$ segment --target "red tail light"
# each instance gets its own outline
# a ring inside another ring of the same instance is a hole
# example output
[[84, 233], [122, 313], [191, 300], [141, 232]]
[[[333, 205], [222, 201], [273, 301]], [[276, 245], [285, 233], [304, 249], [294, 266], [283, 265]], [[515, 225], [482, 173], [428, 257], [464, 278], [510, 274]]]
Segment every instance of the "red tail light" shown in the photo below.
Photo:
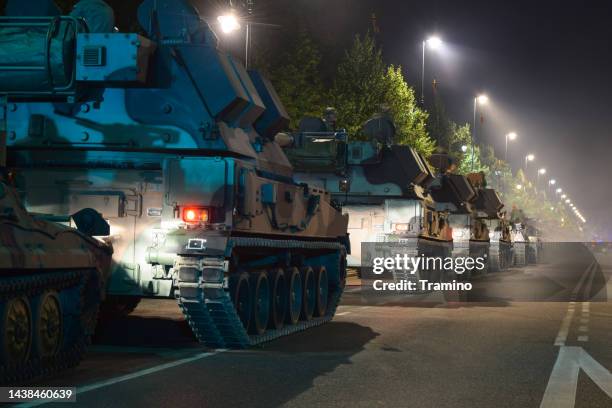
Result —
[[209, 218], [209, 212], [207, 208], [197, 207], [184, 207], [182, 211], [182, 220], [187, 223], [195, 223], [208, 222]]

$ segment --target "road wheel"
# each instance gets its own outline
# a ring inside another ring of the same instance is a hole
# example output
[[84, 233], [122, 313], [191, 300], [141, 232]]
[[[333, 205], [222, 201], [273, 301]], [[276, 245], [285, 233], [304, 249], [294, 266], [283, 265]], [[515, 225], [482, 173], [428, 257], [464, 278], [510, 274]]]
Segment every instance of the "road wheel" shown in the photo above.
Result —
[[30, 305], [27, 297], [18, 297], [7, 300], [3, 305], [1, 317], [0, 337], [2, 344], [0, 350], [2, 361], [11, 364], [16, 364], [24, 362], [28, 359], [30, 352], [32, 341], [32, 318]]
[[285, 274], [287, 286], [287, 295], [288, 293], [287, 305], [286, 322], [289, 324], [296, 324], [299, 320], [302, 306], [303, 296], [303, 289], [301, 277], [299, 270], [295, 267], [293, 267], [286, 270]]
[[246, 272], [231, 275], [229, 282], [230, 295], [238, 315], [245, 329], [248, 330], [252, 312], [252, 299], [249, 278], [249, 274]]
[[255, 272], [251, 277], [251, 286], [253, 302], [250, 328], [251, 334], [263, 334], [265, 331], [268, 324], [270, 305], [270, 286], [267, 274], [263, 271], [259, 272]]
[[325, 315], [327, 309], [329, 294], [329, 282], [326, 267], [322, 266], [317, 269], [315, 276], [316, 280], [316, 304], [315, 308], [316, 316], [320, 317]]
[[34, 333], [36, 354], [43, 358], [51, 357], [58, 353], [62, 342], [63, 334], [63, 320], [60, 300], [56, 292], [51, 291], [43, 294], [39, 299], [34, 312]]
[[281, 269], [276, 269], [269, 274], [271, 287], [270, 317], [269, 320], [269, 328], [275, 329], [279, 329], [283, 327], [286, 317], [288, 297], [288, 290], [284, 271]]
[[301, 269], [303, 293], [302, 310], [301, 315], [301, 319], [307, 321], [311, 320], [313, 316], [316, 304], [316, 299], [317, 293], [315, 275], [313, 269], [310, 267], [305, 267]]

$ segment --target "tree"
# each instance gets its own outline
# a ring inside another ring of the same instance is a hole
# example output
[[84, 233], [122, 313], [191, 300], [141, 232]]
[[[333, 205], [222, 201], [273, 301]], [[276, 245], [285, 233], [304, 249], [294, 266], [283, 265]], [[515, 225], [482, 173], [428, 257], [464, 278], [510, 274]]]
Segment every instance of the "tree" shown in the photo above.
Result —
[[356, 135], [364, 122], [381, 111], [381, 106], [384, 102], [385, 90], [386, 83], [385, 78], [386, 72], [382, 57], [382, 50], [376, 46], [374, 38], [368, 33], [362, 39], [358, 34], [355, 38], [352, 46], [345, 54], [337, 69], [337, 73], [330, 94], [330, 100], [333, 106], [337, 109], [338, 125], [344, 128], [352, 135]]
[[272, 82], [291, 119], [290, 126], [293, 129], [297, 128], [300, 120], [305, 116], [320, 116], [324, 107], [325, 91], [320, 76], [321, 54], [317, 46], [307, 33], [303, 30], [293, 43], [274, 66], [270, 69]]
[[481, 160], [480, 149], [478, 146], [469, 146], [466, 152], [463, 156], [458, 167], [458, 172], [461, 174], [467, 174], [475, 172], [484, 172], [487, 177], [490, 173], [490, 168], [483, 164]]
[[461, 126], [452, 121], [448, 121], [449, 125], [448, 138], [447, 144], [449, 151], [448, 153], [455, 159], [460, 162], [462, 157], [464, 156], [467, 151], [463, 153], [463, 147], [465, 146], [469, 149], [471, 145], [471, 130], [469, 124], [465, 124]]
[[435, 142], [430, 138], [426, 129], [428, 114], [417, 106], [414, 90], [406, 83], [400, 66], [396, 67], [392, 65], [388, 67], [384, 80], [385, 90], [383, 97], [385, 105], [396, 127], [396, 143], [401, 144], [409, 145], [426, 156], [430, 156], [435, 147]]

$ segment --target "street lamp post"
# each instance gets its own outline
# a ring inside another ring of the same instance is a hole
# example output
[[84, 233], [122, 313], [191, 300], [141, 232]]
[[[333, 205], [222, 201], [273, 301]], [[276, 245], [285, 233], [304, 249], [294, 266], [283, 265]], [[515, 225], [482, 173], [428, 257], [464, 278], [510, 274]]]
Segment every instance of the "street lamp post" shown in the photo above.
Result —
[[[553, 186], [556, 184], [556, 180], [555, 179], [551, 179], [548, 181], [548, 185], [547, 192], [550, 192], [551, 188], [552, 185]], [[553, 188], [555, 187], [552, 187]]]
[[513, 141], [517, 138], [517, 134], [514, 132], [509, 132], [511, 133], [507, 133], [505, 137], [505, 156], [504, 161], [508, 162], [508, 140]]
[[422, 62], [421, 95], [421, 103], [424, 107], [425, 99], [424, 91], [425, 87], [425, 61], [426, 47], [428, 44], [431, 48], [436, 49], [442, 45], [442, 41], [439, 37], [433, 36], [422, 42]]
[[252, 40], [252, 27], [249, 22], [253, 12], [254, 4], [254, 0], [247, 0], [246, 3], [247, 11], [249, 18], [246, 24], [246, 33], [245, 56], [245, 69], [249, 69], [249, 63], [250, 51]]
[[525, 176], [527, 176], [528, 162], [532, 161], [535, 159], [535, 155], [533, 154], [529, 154], [525, 156]]
[[480, 106], [488, 104], [488, 98], [485, 94], [481, 94], [474, 98], [473, 113], [473, 128], [471, 134], [471, 144], [472, 150], [471, 167], [471, 171], [474, 171], [475, 149], [475, 144], [474, 146], [475, 141], [476, 129], [476, 120], [477, 106], [480, 105]]
[[540, 168], [537, 173], [536, 180], [536, 187], [540, 186], [539, 185], [539, 180], [540, 176], [546, 174], [546, 169], [544, 168]]

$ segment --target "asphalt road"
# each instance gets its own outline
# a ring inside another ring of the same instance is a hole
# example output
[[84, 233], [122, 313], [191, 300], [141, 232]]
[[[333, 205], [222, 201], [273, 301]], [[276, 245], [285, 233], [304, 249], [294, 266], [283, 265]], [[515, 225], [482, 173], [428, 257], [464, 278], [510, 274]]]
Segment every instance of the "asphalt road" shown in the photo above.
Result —
[[435, 296], [424, 302], [402, 302], [394, 298], [374, 302], [361, 296], [359, 286], [349, 287], [332, 323], [246, 351], [207, 351], [197, 346], [174, 301], [145, 299], [132, 316], [101, 326], [89, 356], [78, 368], [31, 385], [79, 387], [76, 406], [97, 407], [324, 407], [590, 407], [612, 407], [612, 300], [612, 256], [599, 254], [595, 264], [589, 254], [577, 256], [562, 249], [550, 253], [545, 263], [478, 278], [466, 302], [447, 302]]

